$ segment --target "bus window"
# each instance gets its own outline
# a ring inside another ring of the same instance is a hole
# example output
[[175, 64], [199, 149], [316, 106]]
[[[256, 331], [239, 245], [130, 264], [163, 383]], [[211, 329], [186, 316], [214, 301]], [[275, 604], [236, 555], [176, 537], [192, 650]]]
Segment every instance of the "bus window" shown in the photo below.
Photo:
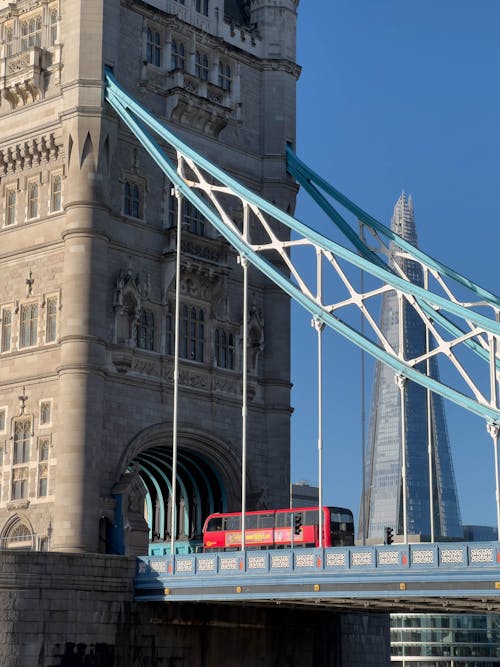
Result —
[[331, 521], [337, 523], [353, 523], [353, 518], [352, 514], [344, 511], [337, 511], [331, 511]]
[[293, 512], [277, 512], [275, 516], [275, 525], [277, 528], [290, 527], [293, 522]]
[[240, 530], [241, 528], [240, 516], [238, 515], [236, 516], [229, 516], [225, 517], [225, 523], [224, 530]]
[[222, 530], [222, 517], [215, 517], [211, 519], [210, 519], [207, 526], [207, 532], [215, 531], [219, 531]]
[[245, 529], [256, 529], [258, 526], [258, 515], [252, 514], [247, 514], [245, 517]]
[[264, 514], [260, 514], [256, 515], [258, 518], [258, 527], [261, 528], [273, 528], [274, 526], [274, 517], [273, 513], [268, 513]]
[[319, 520], [318, 509], [314, 509], [316, 510], [309, 510], [304, 512], [303, 515], [303, 524], [308, 525], [318, 526], [319, 524]]

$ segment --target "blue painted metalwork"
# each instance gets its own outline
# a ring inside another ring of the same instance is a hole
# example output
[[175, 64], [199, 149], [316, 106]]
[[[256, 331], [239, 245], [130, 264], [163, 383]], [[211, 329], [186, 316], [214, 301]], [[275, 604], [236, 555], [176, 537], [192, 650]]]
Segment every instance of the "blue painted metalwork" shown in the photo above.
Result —
[[[175, 166], [144, 128], [149, 127], [172, 146], [178, 153], [192, 160], [201, 168], [226, 186], [247, 205], [255, 207], [281, 222], [298, 235], [325, 253], [329, 253], [368, 273], [406, 295], [410, 295], [433, 311], [439, 309], [469, 322], [496, 337], [500, 337], [500, 325], [486, 317], [445, 298], [402, 279], [377, 262], [370, 261], [323, 236], [250, 191], [199, 155], [178, 139], [158, 122], [150, 113], [126, 94], [119, 86], [111, 73], [106, 71], [106, 98], [123, 121], [131, 130], [175, 186], [202, 213], [239, 253], [277, 284], [280, 288], [311, 313], [316, 320], [341, 334], [376, 359], [392, 368], [396, 374], [404, 376], [433, 391], [491, 422], [500, 422], [500, 410], [489, 401], [472, 398], [420, 372], [403, 360], [385, 350], [339, 319], [308, 293], [302, 290], [258, 252], [268, 247], [253, 246], [237, 229], [226, 224], [218, 212], [196, 193], [177, 171]], [[453, 277], [474, 290], [474, 284], [450, 270]], [[487, 298], [487, 293], [480, 292], [483, 298]]]
[[[201, 494], [195, 480], [186, 467], [180, 460], [177, 465], [179, 470], [181, 470], [189, 479], [191, 483], [190, 485], [194, 491], [198, 501], [196, 504], [196, 519], [197, 525], [201, 526], [202, 519], [201, 514]], [[182, 476], [178, 474], [178, 478], [185, 504], [184, 521], [184, 525], [188, 528], [185, 531], [185, 536], [189, 535], [189, 498], [186, 485], [182, 480]], [[163, 460], [157, 455], [149, 451], [142, 454], [149, 460], [154, 459], [159, 465], [157, 468], [161, 470], [161, 474], [164, 479], [166, 479], [166, 475], [161, 469], [161, 465], [166, 465], [169, 470], [171, 470], [169, 463]]]
[[433, 258], [406, 241], [396, 233], [363, 210], [339, 191], [303, 163], [288, 145], [287, 150], [287, 163], [289, 172], [311, 195], [327, 213], [331, 210], [333, 214], [331, 218], [361, 254], [372, 261], [377, 262], [375, 253], [363, 242], [339, 213], [328, 202], [314, 186], [317, 185], [364, 223], [376, 230], [378, 234], [395, 243], [410, 254], [414, 259], [448, 277], [475, 293], [480, 298], [500, 309], [500, 298], [444, 264]]
[[500, 544], [496, 542], [482, 543], [443, 543], [401, 544], [386, 546], [347, 547], [192, 554], [179, 556], [143, 557], [138, 559], [137, 573], [134, 582], [136, 600], [156, 600], [181, 601], [197, 599], [202, 601], [314, 599], [351, 598], [374, 598], [449, 597], [477, 597], [500, 598]]
[[[142, 466], [142, 471], [151, 481], [156, 490], [157, 497], [160, 501], [160, 524], [164, 532], [165, 530], [165, 519], [166, 513], [164, 505], [163, 498], [159, 484], [154, 475], [146, 467]], [[148, 517], [148, 525], [150, 533], [150, 539], [153, 539], [152, 531], [153, 527], [153, 515], [154, 509], [150, 500], [150, 502], [147, 509], [151, 508], [151, 513]], [[147, 495], [149, 496], [149, 492]]]
[[[289, 146], [287, 146], [287, 170], [308, 193], [362, 256], [367, 260], [391, 270], [389, 265], [378, 256], [358, 234], [327, 199], [318, 188], [322, 188], [327, 193], [336, 201], [352, 213], [364, 224], [372, 229], [377, 235], [398, 246], [421, 264], [455, 281], [475, 294], [495, 309], [500, 306], [500, 300], [497, 296], [474, 283], [415, 247], [389, 228], [378, 221], [367, 213], [303, 163]], [[454, 336], [460, 336], [466, 333], [447, 318], [424, 302], [419, 302], [425, 312], [445, 329]], [[484, 361], [490, 362], [489, 353], [472, 339], [463, 341], [465, 345], [471, 349]], [[497, 370], [500, 370], [500, 359], [496, 364]]]

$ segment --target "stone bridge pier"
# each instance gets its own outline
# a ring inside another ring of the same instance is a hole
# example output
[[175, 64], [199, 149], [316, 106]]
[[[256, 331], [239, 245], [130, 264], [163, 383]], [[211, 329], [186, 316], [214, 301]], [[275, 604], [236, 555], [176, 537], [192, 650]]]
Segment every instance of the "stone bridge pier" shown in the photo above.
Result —
[[135, 602], [133, 595], [134, 558], [93, 554], [65, 554], [33, 552], [1, 552], [0, 560], [0, 667], [342, 667], [386, 667], [390, 664], [389, 614], [340, 613], [314, 608], [296, 609], [284, 606], [225, 605], [221, 604]]

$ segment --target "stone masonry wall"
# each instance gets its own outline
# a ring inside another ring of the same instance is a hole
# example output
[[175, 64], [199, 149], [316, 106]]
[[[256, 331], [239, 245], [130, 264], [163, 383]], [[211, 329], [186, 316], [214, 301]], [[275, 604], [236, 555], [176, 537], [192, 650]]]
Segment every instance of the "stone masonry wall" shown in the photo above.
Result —
[[216, 667], [227, 666], [236, 667], [384, 667], [389, 665], [389, 617], [383, 614], [341, 614], [325, 611], [296, 610], [291, 608], [180, 603], [134, 603], [132, 581], [136, 559], [126, 557], [77, 554], [10, 552], [0, 552], [0, 667]]

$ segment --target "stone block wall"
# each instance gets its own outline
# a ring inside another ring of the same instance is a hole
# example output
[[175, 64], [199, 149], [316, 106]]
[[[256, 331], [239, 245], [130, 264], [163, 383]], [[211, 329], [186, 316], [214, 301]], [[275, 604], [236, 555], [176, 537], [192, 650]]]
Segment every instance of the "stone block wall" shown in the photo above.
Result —
[[389, 665], [389, 614], [341, 614], [331, 611], [272, 606], [267, 607], [193, 603], [136, 603], [133, 599], [133, 577], [136, 562], [133, 558], [87, 554], [0, 552], [0, 667], [236, 667], [385, 667]]

